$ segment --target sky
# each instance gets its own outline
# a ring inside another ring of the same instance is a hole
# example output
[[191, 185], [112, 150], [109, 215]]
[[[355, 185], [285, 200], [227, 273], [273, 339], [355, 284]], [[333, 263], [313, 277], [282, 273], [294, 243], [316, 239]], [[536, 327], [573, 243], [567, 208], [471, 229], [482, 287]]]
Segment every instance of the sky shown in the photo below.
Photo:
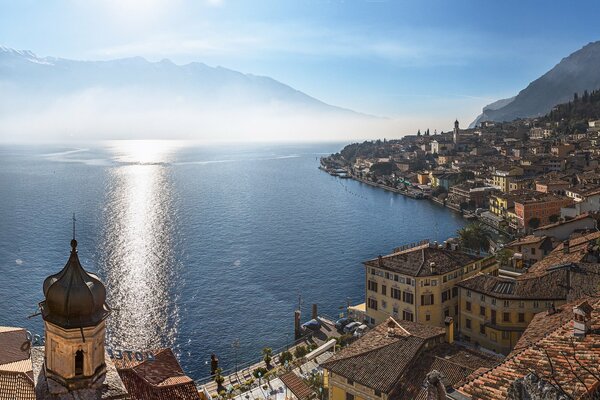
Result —
[[194, 0], [106, 0], [0, 1], [0, 44], [12, 48], [30, 50], [41, 56], [53, 56], [83, 60], [100, 60], [136, 56], [155, 61], [167, 58], [180, 65], [194, 61], [274, 78], [325, 102], [361, 112], [404, 121], [403, 129], [450, 129], [456, 117], [464, 127], [471, 122], [485, 105], [496, 100], [514, 95], [569, 54], [590, 42], [600, 39], [600, 24], [596, 23], [600, 5], [598, 1], [492, 1], [432, 0], [423, 1], [379, 0]]

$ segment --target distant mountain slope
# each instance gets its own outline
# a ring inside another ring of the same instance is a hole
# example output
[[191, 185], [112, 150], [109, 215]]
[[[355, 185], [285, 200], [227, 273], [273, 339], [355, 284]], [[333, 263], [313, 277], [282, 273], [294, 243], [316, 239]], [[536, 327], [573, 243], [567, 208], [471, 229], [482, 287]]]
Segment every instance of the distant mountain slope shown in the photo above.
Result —
[[[121, 138], [134, 136], [156, 138], [186, 138], [202, 140], [262, 140], [321, 139], [326, 134], [339, 134], [345, 138], [375, 132], [384, 125], [383, 119], [328, 104], [269, 77], [246, 74], [221, 67], [211, 67], [201, 63], [177, 65], [167, 59], [157, 62], [150, 62], [141, 57], [137, 57], [104, 61], [81, 61], [50, 57], [39, 57], [32, 52], [0, 47], [0, 135], [23, 135], [45, 138], [61, 135], [96, 138]], [[383, 136], [388, 132], [379, 131]]]
[[545, 74], [531, 83], [509, 102], [501, 107], [486, 106], [483, 112], [472, 125], [484, 120], [501, 121], [509, 121], [519, 118], [541, 116], [547, 114], [554, 106], [571, 100], [575, 92], [581, 93], [585, 90], [592, 91], [600, 88], [600, 40], [587, 45], [563, 59], [553, 68]]

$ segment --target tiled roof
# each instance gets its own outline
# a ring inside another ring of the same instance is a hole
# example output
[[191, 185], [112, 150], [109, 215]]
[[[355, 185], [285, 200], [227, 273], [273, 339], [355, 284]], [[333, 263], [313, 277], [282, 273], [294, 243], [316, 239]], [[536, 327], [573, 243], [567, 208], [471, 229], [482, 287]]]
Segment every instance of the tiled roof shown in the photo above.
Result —
[[315, 392], [298, 376], [293, 372], [288, 372], [280, 377], [281, 381], [284, 383], [287, 388], [291, 390], [294, 395], [300, 400], [305, 400], [310, 398], [314, 396]]
[[27, 340], [26, 331], [20, 328], [4, 327], [0, 327], [0, 400], [5, 400], [35, 399], [35, 391], [33, 379], [32, 365], [30, 357], [30, 342]]
[[426, 400], [426, 389], [423, 383], [427, 374], [435, 369], [442, 374], [444, 387], [456, 387], [466, 380], [473, 372], [481, 368], [487, 370], [494, 367], [502, 362], [502, 358], [492, 356], [455, 344], [443, 343], [429, 351], [426, 351], [413, 360], [406, 373], [402, 376], [390, 397], [390, 400], [411, 399]]
[[546, 236], [539, 236], [529, 235], [516, 240], [511, 242], [505, 245], [507, 246], [504, 247], [510, 247], [522, 245], [538, 243], [544, 241], [546, 238]]
[[[424, 244], [398, 252], [378, 258], [366, 261], [364, 265], [375, 267], [410, 276], [427, 276], [443, 274], [453, 271], [482, 258], [458, 251], [436, 248], [428, 244]], [[430, 267], [431, 263], [435, 263], [435, 273], [433, 273]]]
[[574, 263], [584, 261], [588, 253], [588, 245], [596, 241], [600, 236], [600, 231], [592, 232], [569, 240], [569, 247], [568, 252], [563, 251], [564, 247], [564, 243], [561, 243], [548, 255], [540, 261], [539, 261], [529, 268], [528, 273], [533, 274], [544, 274], [548, 268], [561, 264]]
[[199, 395], [196, 387], [192, 379], [185, 375], [171, 349], [161, 349], [155, 353], [154, 360], [146, 360], [139, 362], [134, 359], [130, 360], [125, 357], [121, 360], [113, 360], [120, 376], [132, 399], [149, 400], [156, 400], [179, 399], [183, 400], [192, 399], [199, 399]]
[[332, 372], [353, 380], [363, 385], [385, 393], [391, 391], [408, 366], [427, 341], [437, 337], [441, 338], [445, 333], [444, 329], [415, 323], [407, 324], [403, 321], [396, 321], [391, 317], [370, 331], [364, 336], [329, 359], [322, 366]]
[[481, 273], [457, 283], [458, 286], [480, 293], [501, 299], [529, 299], [550, 300], [567, 299], [568, 295], [568, 289], [565, 283], [568, 272], [560, 270], [561, 271], [554, 271], [545, 275], [530, 275], [526, 273], [516, 280], [508, 278], [504, 278]]
[[598, 389], [598, 365], [600, 365], [600, 336], [597, 331], [600, 327], [600, 315], [597, 302], [592, 313], [591, 330], [584, 338], [577, 340], [573, 337], [573, 328], [570, 320], [524, 349], [510, 357], [502, 364], [475, 378], [459, 388], [459, 392], [473, 399], [484, 400], [506, 400], [509, 388], [514, 381], [530, 373], [534, 373], [540, 378], [565, 391], [572, 399], [581, 399], [587, 394]]

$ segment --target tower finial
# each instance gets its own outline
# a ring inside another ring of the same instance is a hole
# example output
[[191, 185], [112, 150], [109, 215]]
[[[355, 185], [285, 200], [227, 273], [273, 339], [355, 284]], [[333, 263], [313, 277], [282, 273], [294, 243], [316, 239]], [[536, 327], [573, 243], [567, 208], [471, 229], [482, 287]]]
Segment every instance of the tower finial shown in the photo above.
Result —
[[77, 243], [77, 242], [75, 239], [75, 224], [76, 222], [75, 213], [73, 213], [72, 221], [73, 223], [73, 238], [71, 241], [71, 243], [72, 251], [76, 251]]

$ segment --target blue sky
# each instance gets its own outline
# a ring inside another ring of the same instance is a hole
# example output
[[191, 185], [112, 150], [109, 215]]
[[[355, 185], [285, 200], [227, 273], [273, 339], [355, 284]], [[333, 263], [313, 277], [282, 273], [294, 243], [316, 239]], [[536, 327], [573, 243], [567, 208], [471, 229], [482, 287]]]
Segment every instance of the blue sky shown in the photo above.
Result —
[[0, 1], [0, 44], [17, 49], [28, 49], [38, 54], [79, 59], [104, 59], [139, 56], [152, 60], [168, 58], [177, 63], [196, 61], [275, 78], [326, 102], [368, 113], [406, 119], [408, 128], [449, 129], [455, 116], [467, 125], [488, 102], [515, 94], [566, 56], [589, 42], [600, 39], [600, 3], [596, 1], [408, 1], [362, 0], [342, 1], [302, 0], [113, 0], [23, 1]]

